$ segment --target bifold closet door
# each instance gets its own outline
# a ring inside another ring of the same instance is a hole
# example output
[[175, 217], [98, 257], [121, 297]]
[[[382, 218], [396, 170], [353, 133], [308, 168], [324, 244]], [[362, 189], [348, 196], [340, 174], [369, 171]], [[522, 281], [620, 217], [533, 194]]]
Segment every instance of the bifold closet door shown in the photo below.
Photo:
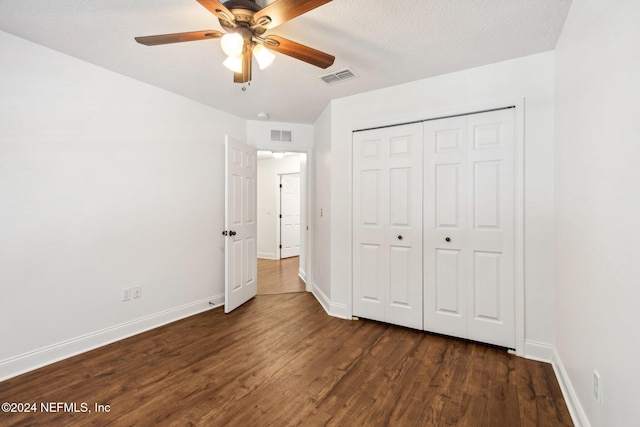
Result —
[[422, 306], [422, 177], [423, 145], [422, 124], [417, 123], [353, 133], [353, 315], [361, 317], [421, 329], [423, 313]]
[[424, 122], [424, 145], [424, 330], [466, 338], [511, 348], [515, 348], [515, 266], [514, 262], [515, 240], [515, 196], [514, 149], [515, 143], [514, 108]]

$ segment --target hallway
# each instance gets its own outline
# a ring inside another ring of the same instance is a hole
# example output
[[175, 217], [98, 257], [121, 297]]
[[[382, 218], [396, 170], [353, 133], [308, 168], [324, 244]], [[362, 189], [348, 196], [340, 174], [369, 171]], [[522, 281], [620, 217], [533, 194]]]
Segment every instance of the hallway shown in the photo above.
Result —
[[258, 258], [258, 284], [257, 295], [266, 295], [297, 292], [306, 292], [306, 286], [304, 282], [298, 275], [299, 261], [299, 257], [292, 257], [279, 260], [262, 259]]

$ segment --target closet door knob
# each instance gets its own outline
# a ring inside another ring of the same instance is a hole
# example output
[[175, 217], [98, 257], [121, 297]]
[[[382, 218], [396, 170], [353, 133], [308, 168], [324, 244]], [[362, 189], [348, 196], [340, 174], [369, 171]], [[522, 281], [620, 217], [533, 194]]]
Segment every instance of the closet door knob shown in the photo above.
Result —
[[398, 235], [397, 237], [400, 241], [401, 239], [402, 241], [403, 237], [402, 235]]
[[449, 237], [447, 237], [445, 238], [446, 242], [450, 242], [451, 240], [451, 238]]

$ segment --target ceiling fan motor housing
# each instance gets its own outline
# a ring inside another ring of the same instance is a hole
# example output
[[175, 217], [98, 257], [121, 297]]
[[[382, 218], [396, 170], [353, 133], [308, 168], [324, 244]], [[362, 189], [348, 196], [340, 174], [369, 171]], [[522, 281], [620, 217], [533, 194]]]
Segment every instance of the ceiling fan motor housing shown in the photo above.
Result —
[[262, 35], [266, 30], [262, 25], [267, 25], [269, 21], [262, 23], [256, 23], [253, 18], [255, 13], [262, 9], [262, 8], [253, 1], [249, 0], [230, 0], [224, 4], [229, 11], [233, 13], [233, 20], [227, 20], [223, 18], [219, 18], [219, 22], [224, 29], [229, 32], [235, 31], [239, 27], [251, 28], [251, 31], [256, 35]]

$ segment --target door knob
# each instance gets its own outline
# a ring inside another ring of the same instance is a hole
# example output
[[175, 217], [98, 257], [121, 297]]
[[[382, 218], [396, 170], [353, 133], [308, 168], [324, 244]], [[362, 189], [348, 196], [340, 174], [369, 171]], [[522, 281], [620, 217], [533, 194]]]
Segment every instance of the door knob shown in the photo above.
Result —
[[231, 236], [235, 236], [237, 233], [234, 231], [230, 231], [229, 234]]
[[401, 235], [399, 235], [397, 236], [398, 240], [402, 240], [403, 238], [403, 236]]
[[446, 237], [445, 240], [446, 242], [450, 242], [451, 240], [451, 238], [450, 237]]
[[227, 236], [228, 235], [228, 231], [226, 230], [225, 229], [222, 233], [223, 236]]

